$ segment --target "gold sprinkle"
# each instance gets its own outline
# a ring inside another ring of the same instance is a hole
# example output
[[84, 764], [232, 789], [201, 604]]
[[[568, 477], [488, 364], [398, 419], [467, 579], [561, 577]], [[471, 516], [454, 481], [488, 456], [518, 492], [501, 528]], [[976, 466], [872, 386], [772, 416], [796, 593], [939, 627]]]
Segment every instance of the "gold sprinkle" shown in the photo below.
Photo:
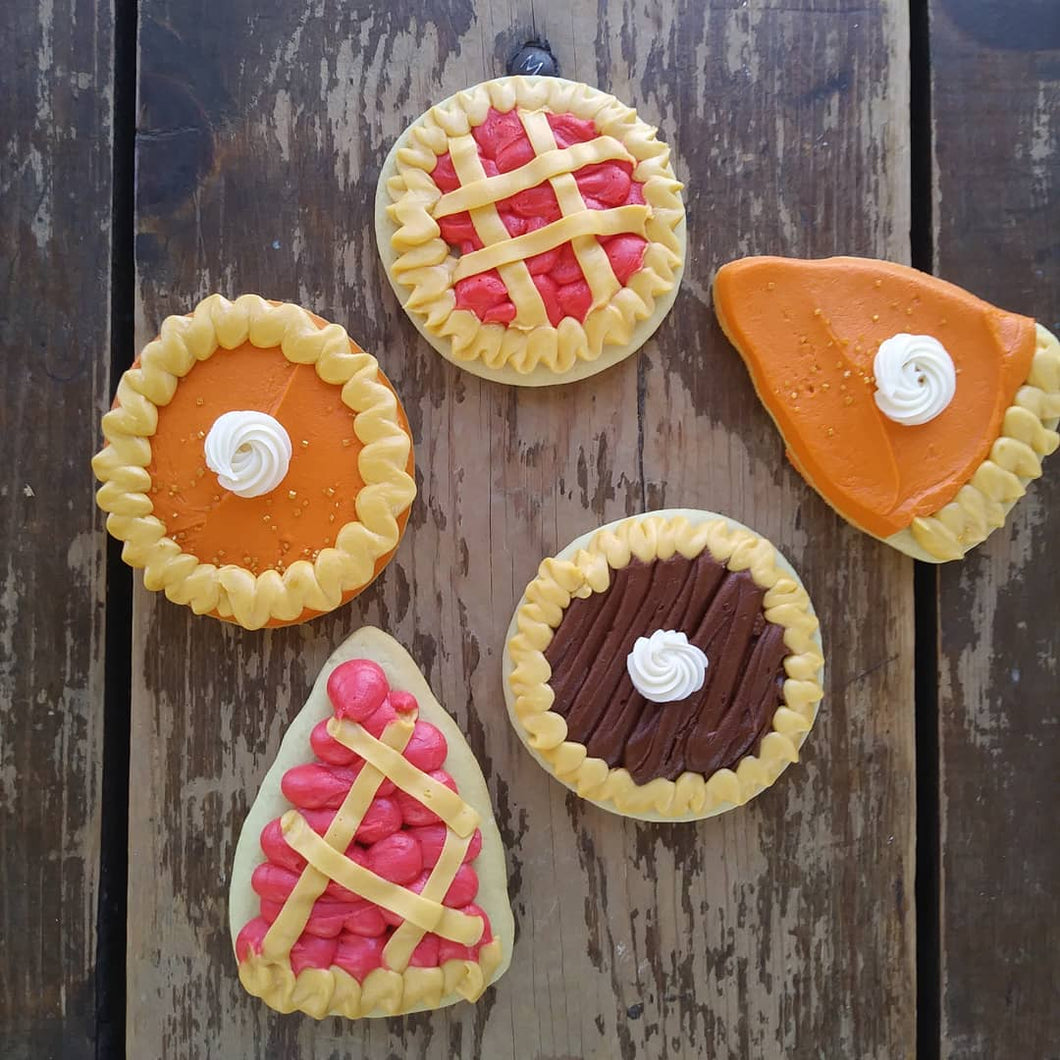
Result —
[[204, 399], [201, 397], [197, 397], [195, 400], [195, 404], [200, 407], [204, 405]]
[[200, 478], [204, 476], [206, 468], [201, 467], [196, 470], [196, 476]]
[[874, 287], [878, 288], [882, 286], [882, 280], [878, 278], [874, 280]]
[[308, 499], [303, 499], [301, 503], [302, 503], [302, 507], [304, 508], [308, 507], [309, 503]]
[[300, 517], [302, 513], [302, 509], [295, 509], [294, 513], [293, 513], [295, 518]]
[[289, 551], [290, 547], [290, 543], [287, 541], [281, 541], [281, 548], [283, 552]]
[[913, 308], [911, 307], [907, 307], [905, 311], [907, 316], [911, 316], [913, 312]]
[[297, 496], [297, 492], [294, 490], [289, 490], [288, 495], [289, 499], [295, 499]]
[[212, 496], [212, 500], [219, 503], [221, 499], [220, 495], [216, 494]]
[[302, 439], [300, 444], [303, 448], [307, 448], [309, 444], [308, 440], [304, 439]]
[[843, 364], [842, 360], [837, 360], [836, 363], [836, 368], [842, 368]]
[[775, 289], [775, 282], [771, 281], [770, 280], [767, 284], [767, 290], [771, 291]]
[[351, 445], [352, 440], [348, 438], [344, 438], [341, 443], [343, 447], [347, 447]]
[[850, 407], [854, 402], [854, 398], [849, 395], [844, 398], [844, 405]]
[[271, 522], [271, 516], [267, 514], [266, 513], [263, 517], [263, 521], [267, 523]]
[[247, 565], [251, 564], [252, 560], [250, 556], [248, 555], [244, 555], [243, 560], [244, 564], [248, 564]]
[[312, 557], [314, 560], [319, 557], [320, 550], [314, 550], [312, 553]]
[[274, 532], [278, 532], [278, 527], [274, 524], [270, 524], [270, 529]]
[[942, 318], [939, 323], [940, 323], [940, 326], [945, 326], [948, 322], [947, 318]]
[[179, 517], [179, 513], [173, 510], [172, 514], [172, 518], [176, 519], [177, 518]]
[[218, 550], [218, 556], [222, 557], [226, 556], [226, 551], [224, 550]]
[[324, 490], [325, 495], [329, 497], [334, 496], [336, 491], [333, 487], [329, 487]]
[[336, 517], [335, 517], [334, 513], [330, 513], [328, 518], [330, 522], [334, 522]]
[[271, 506], [272, 504], [272, 498], [270, 497], [271, 498], [266, 498], [265, 502], [266, 506]]
[[851, 375], [851, 370], [848, 369], [843, 372], [843, 377], [848, 379]]
[[798, 397], [798, 391], [794, 390], [793, 389], [790, 393], [790, 397], [794, 400]]
[[879, 320], [879, 314], [873, 314], [872, 317], [873, 322], [878, 322]]
[[835, 430], [831, 427], [826, 428], [826, 437], [830, 437], [834, 436]]
[[819, 317], [823, 314], [822, 313], [821, 309], [819, 307], [814, 309], [813, 314], [815, 317]]
[[200, 430], [198, 431], [197, 432], [197, 438], [202, 439], [205, 437], [205, 433], [201, 430]]
[[801, 411], [800, 406], [798, 405], [794, 405], [796, 406], [793, 406], [794, 411], [797, 412]]
[[823, 382], [821, 385], [823, 390], [829, 390], [831, 385], [827, 382]]

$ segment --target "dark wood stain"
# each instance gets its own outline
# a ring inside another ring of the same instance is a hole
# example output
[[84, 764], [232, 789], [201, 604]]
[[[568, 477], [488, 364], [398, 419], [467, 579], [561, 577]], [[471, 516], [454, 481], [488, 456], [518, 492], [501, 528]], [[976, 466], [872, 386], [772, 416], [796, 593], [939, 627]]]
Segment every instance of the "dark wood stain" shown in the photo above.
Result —
[[[940, 580], [940, 733], [941, 899], [941, 1055], [971, 1060], [1002, 1055], [1054, 1056], [1060, 1036], [1060, 1010], [1056, 1002], [1060, 947], [1056, 902], [1060, 847], [1042, 821], [1060, 797], [1060, 729], [1056, 713], [1057, 599], [1060, 594], [1060, 569], [1054, 556], [1060, 525], [1060, 479], [1055, 455], [1001, 529], [961, 564], [943, 567]], [[1055, 4], [1021, 4], [1019, 14], [1000, 2], [932, 5], [933, 114], [936, 131], [936, 272], [1005, 307], [1035, 316], [1054, 331], [1060, 321], [1060, 263], [1054, 249], [1060, 218], [1060, 136], [1055, 121], [1060, 102], [1055, 51], [1034, 50], [1060, 46], [1060, 24]]]
[[5, 88], [0, 97], [0, 374], [0, 430], [4, 454], [0, 501], [3, 548], [0, 602], [0, 1052], [14, 1060], [56, 1056], [83, 1058], [94, 1056], [97, 1008], [95, 927], [99, 898], [104, 669], [105, 547], [87, 465], [109, 389], [113, 20], [107, 4], [97, 9], [59, 0], [46, 6], [7, 5], [0, 16], [0, 52]]

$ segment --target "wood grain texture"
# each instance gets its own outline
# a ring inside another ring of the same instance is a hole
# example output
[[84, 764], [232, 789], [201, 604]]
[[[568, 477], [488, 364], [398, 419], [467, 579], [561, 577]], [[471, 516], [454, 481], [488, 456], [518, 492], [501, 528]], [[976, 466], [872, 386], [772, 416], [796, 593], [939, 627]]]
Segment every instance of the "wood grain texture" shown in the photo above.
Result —
[[[967, 1060], [1001, 1056], [1060, 1057], [1060, 847], [1049, 821], [1060, 796], [1060, 713], [1057, 696], [1059, 566], [1054, 555], [1060, 531], [1060, 466], [1054, 456], [1002, 528], [963, 562], [942, 568], [940, 586], [940, 735], [942, 1055]], [[935, 229], [937, 273], [1006, 308], [1035, 316], [1055, 333], [1060, 324], [1060, 12], [1054, 4], [934, 1], [931, 42], [936, 163]]]
[[104, 541], [88, 465], [108, 387], [111, 170], [112, 30], [109, 6], [57, 3], [4, 5], [0, 17], [0, 276], [5, 292], [0, 313], [0, 431], [5, 451], [0, 500], [4, 541], [0, 596], [0, 1050], [9, 1058], [94, 1056], [96, 1005], [94, 975], [99, 863], [103, 698]]
[[[343, 324], [378, 357], [406, 402], [416, 444], [420, 494], [399, 555], [370, 592], [332, 616], [293, 630], [251, 634], [196, 617], [140, 590], [136, 600], [130, 857], [129, 1056], [673, 1057], [894, 1057], [911, 1055], [914, 1040], [912, 606], [911, 562], [843, 525], [783, 461], [781, 443], [709, 311], [709, 277], [722, 260], [748, 252], [908, 254], [906, 5], [852, 0], [672, 4], [439, 0], [371, 5], [322, 2], [268, 16], [247, 2], [194, 10], [173, 0], [141, 0], [140, 271], [140, 339], [212, 289], [294, 299]], [[242, 816], [318, 668], [341, 637], [367, 620], [405, 643], [479, 755], [506, 843], [518, 935], [512, 970], [479, 1004], [416, 1017], [359, 1024], [275, 1016], [238, 986], [225, 919], [226, 878]], [[542, 557], [596, 524], [664, 503], [721, 509], [768, 535], [796, 562], [824, 619], [830, 693], [802, 763], [752, 806], [703, 825], [663, 827], [629, 823], [583, 805], [533, 763], [507, 725], [500, 685], [501, 640], [514, 604]], [[463, 374], [425, 347], [395, 301], [377, 263], [370, 218], [378, 167], [392, 139], [433, 100], [504, 70], [505, 57], [534, 31], [549, 37], [565, 75], [614, 91], [662, 128], [689, 189], [689, 270], [675, 309], [643, 354], [586, 383], [550, 392], [517, 392]]]

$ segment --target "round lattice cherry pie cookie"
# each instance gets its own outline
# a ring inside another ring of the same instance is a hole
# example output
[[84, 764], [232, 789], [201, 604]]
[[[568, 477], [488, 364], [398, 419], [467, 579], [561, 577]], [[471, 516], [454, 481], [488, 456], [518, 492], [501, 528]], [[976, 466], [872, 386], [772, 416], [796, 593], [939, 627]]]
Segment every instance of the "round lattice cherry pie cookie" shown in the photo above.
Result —
[[513, 384], [544, 385], [569, 381], [597, 373], [637, 350], [657, 328], [676, 296], [685, 254], [684, 208], [667, 147], [630, 107], [587, 85], [550, 77], [507, 77], [477, 85], [428, 110], [399, 138], [383, 166], [376, 201], [377, 242], [391, 283], [417, 328], [442, 355], [475, 374]]
[[230, 895], [230, 925], [244, 988], [280, 1012], [300, 1010], [316, 1018], [386, 1016], [442, 1007], [463, 1000], [475, 1001], [508, 967], [514, 937], [503, 850], [480, 768], [455, 723], [434, 698], [413, 660], [391, 637], [369, 626], [356, 632], [333, 654], [319, 676], [309, 699], [289, 730], [244, 825], [236, 851]]

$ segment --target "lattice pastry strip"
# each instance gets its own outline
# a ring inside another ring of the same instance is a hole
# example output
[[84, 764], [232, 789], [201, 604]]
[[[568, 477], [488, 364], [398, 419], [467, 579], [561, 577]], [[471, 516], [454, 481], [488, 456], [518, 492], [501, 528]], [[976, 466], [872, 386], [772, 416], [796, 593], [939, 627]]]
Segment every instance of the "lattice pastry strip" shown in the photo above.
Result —
[[[306, 926], [314, 903], [323, 893], [328, 883], [328, 876], [310, 864], [303, 872], [294, 889], [267, 933], [262, 945], [262, 953], [267, 959], [275, 961], [286, 957]], [[324, 844], [333, 849], [344, 851], [352, 841], [378, 789], [386, 778], [383, 772], [369, 762], [355, 780], [323, 838]], [[413, 720], [401, 718], [392, 723], [383, 734], [383, 743], [399, 752], [404, 749], [413, 733]]]
[[[314, 903], [332, 880], [350, 892], [366, 897], [370, 891], [374, 903], [403, 918], [408, 930], [396, 932], [384, 951], [388, 968], [403, 972], [416, 945], [429, 932], [462, 945], [474, 945], [482, 935], [483, 920], [445, 907], [441, 901], [456, 876], [480, 816], [453, 791], [433, 779], [401, 755], [413, 733], [413, 718], [400, 718], [390, 723], [378, 740], [354, 721], [331, 719], [327, 731], [336, 740], [366, 761], [324, 837], [318, 836], [295, 809], [282, 817], [282, 833], [289, 846], [307, 860], [307, 867], [265, 937], [261, 953], [272, 961], [286, 957], [307, 923]], [[344, 856], [382, 782], [386, 779], [431, 807], [448, 828], [445, 848], [421, 895], [386, 879]]]
[[[520, 258], [497, 262], [472, 271], [497, 267], [501, 277], [516, 308], [516, 321], [527, 327], [544, 325], [548, 322], [545, 307], [524, 260]], [[494, 204], [490, 202], [470, 211], [472, 222], [486, 252], [492, 247], [502, 248], [510, 243], [511, 238]], [[486, 178], [474, 139], [470, 135], [453, 140], [450, 146], [450, 153], [456, 172], [462, 183], [472, 184]], [[460, 277], [454, 275], [454, 281]]]

